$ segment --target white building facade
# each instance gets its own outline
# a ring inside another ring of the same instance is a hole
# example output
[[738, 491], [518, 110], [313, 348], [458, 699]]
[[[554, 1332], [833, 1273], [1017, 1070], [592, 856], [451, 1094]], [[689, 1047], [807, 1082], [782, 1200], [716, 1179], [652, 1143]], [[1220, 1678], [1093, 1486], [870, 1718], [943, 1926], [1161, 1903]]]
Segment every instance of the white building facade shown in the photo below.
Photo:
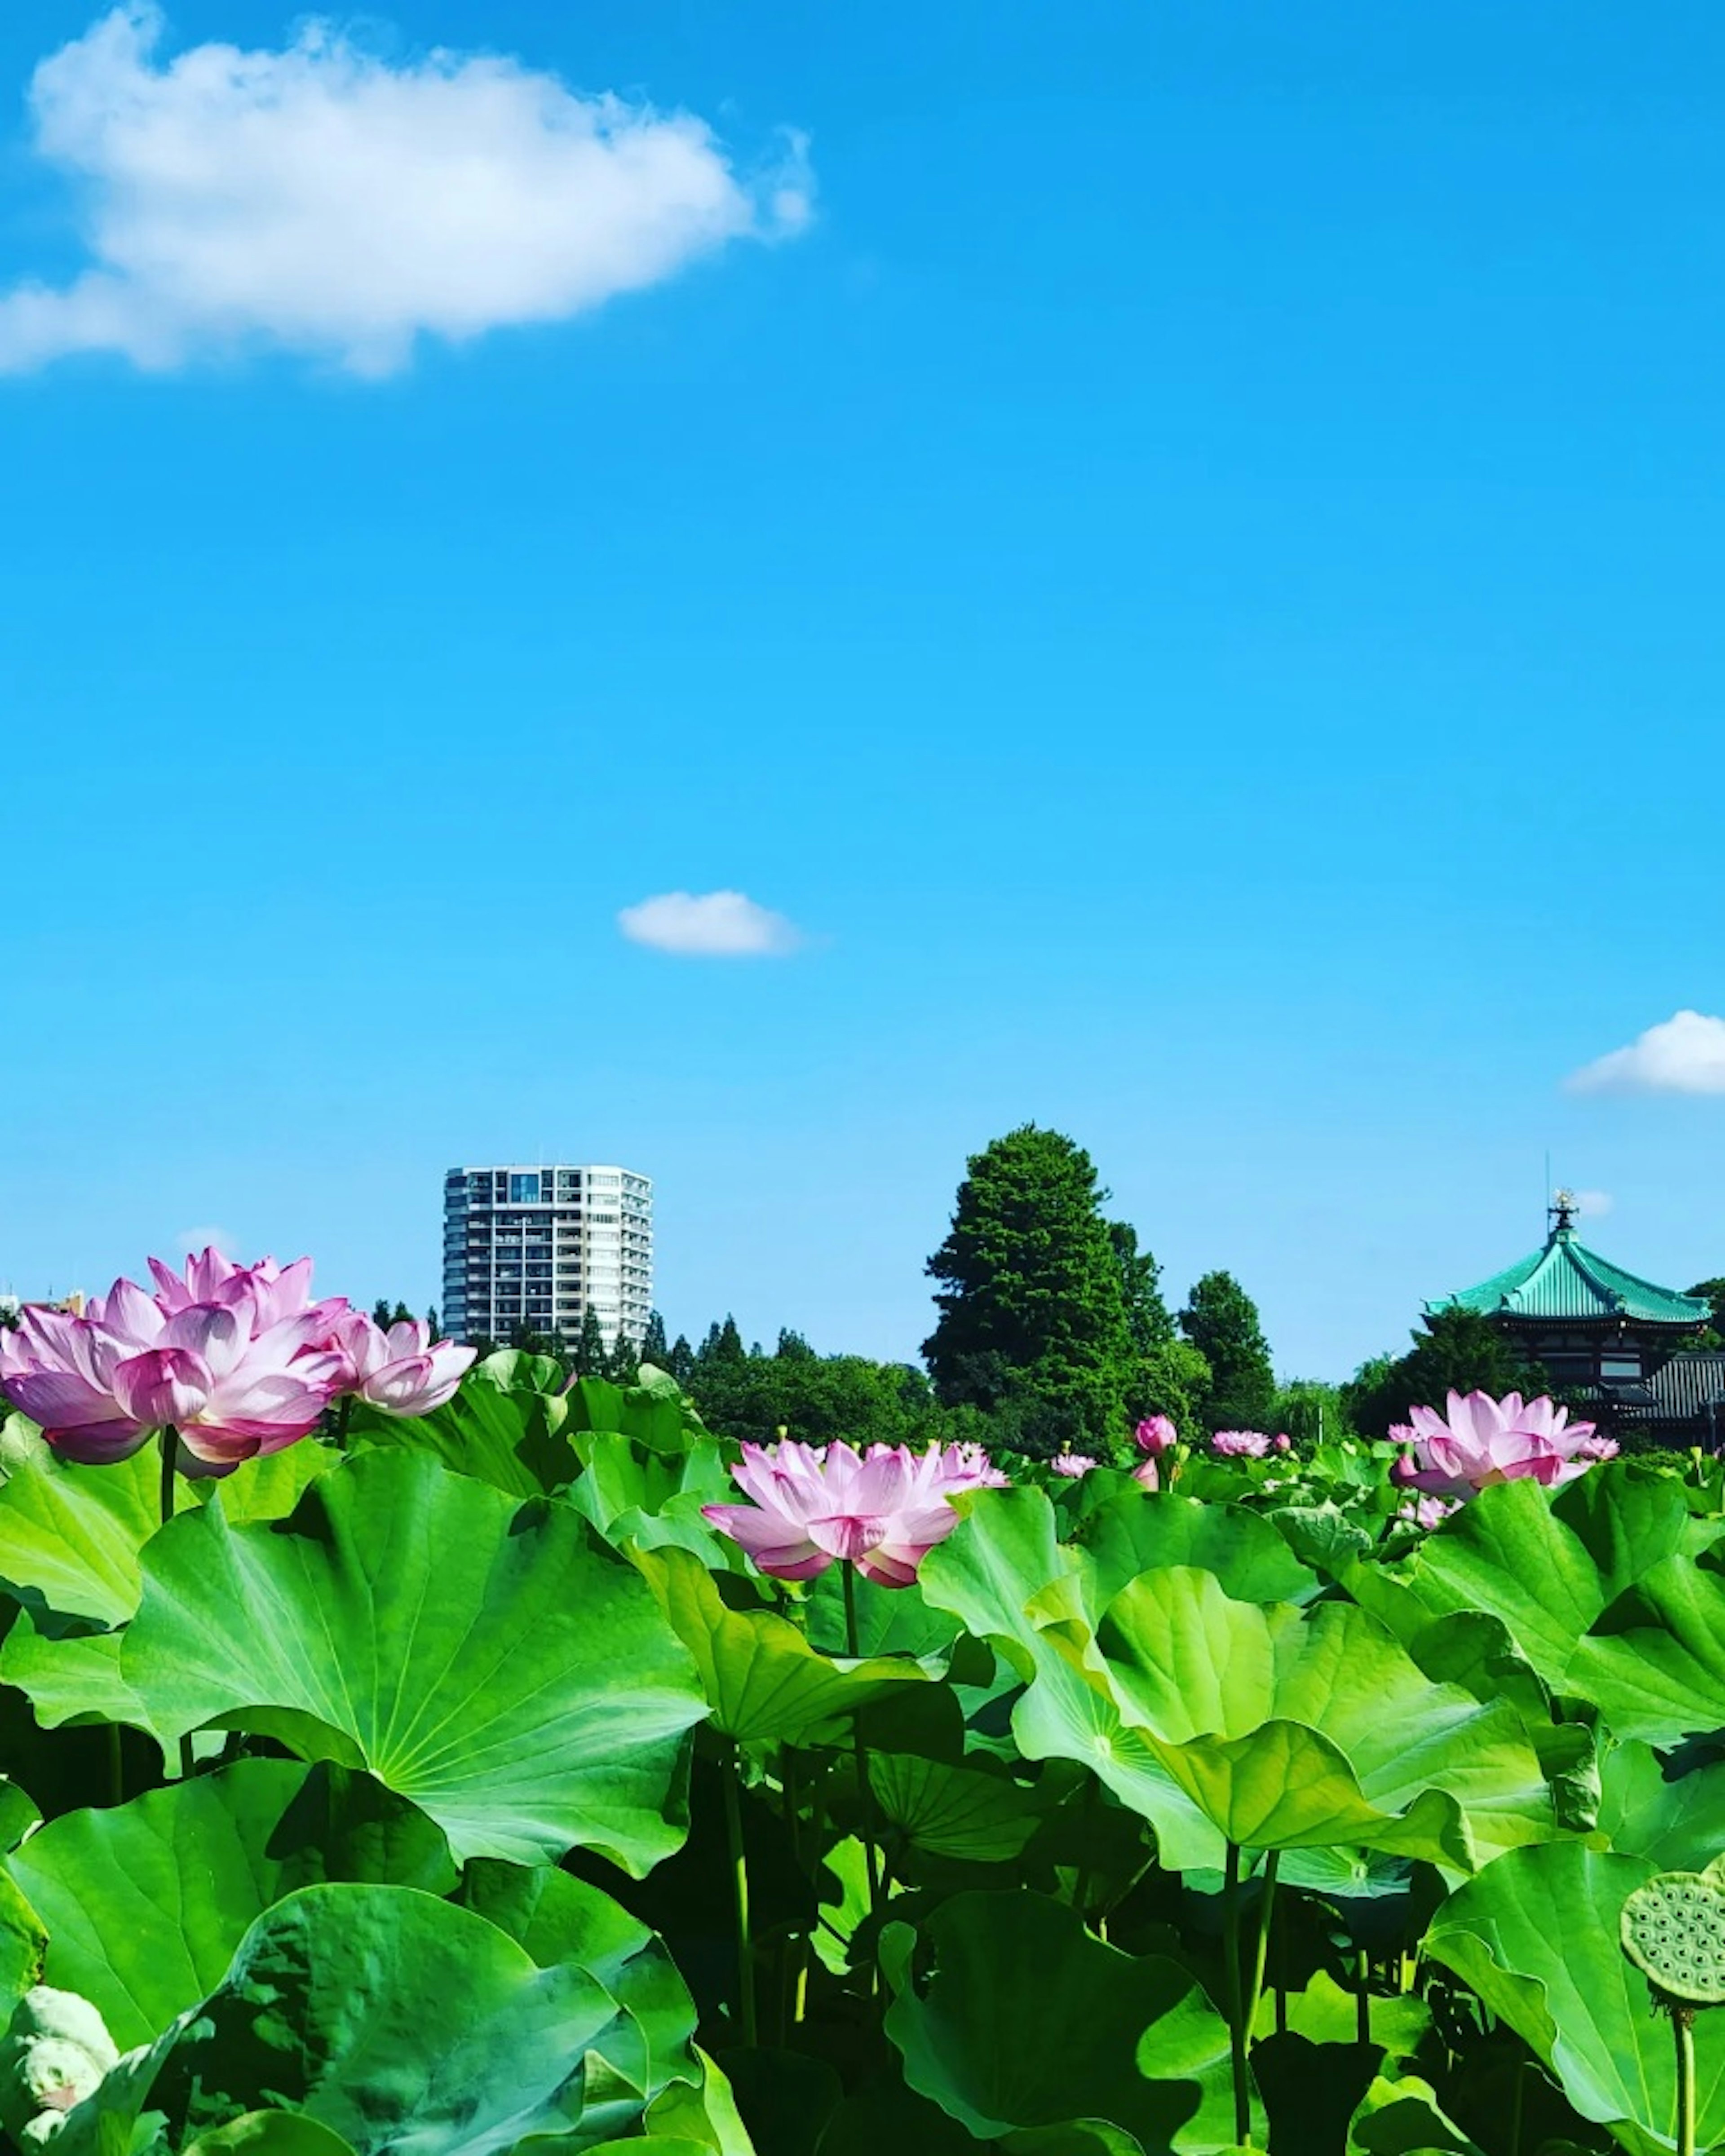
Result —
[[552, 1164], [458, 1168], [449, 1171], [444, 1180], [443, 1327], [455, 1339], [507, 1342], [520, 1325], [547, 1336], [556, 1331], [572, 1344], [590, 1306], [608, 1347], [620, 1334], [638, 1348], [653, 1306], [652, 1186], [649, 1178], [619, 1166]]

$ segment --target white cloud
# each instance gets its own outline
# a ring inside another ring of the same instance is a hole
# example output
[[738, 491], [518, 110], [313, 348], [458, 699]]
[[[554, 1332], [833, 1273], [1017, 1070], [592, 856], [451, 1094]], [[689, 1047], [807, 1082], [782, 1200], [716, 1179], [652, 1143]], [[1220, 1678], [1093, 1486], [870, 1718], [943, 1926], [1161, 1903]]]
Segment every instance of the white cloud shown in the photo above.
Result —
[[201, 355], [273, 346], [332, 359], [357, 374], [381, 376], [405, 366], [421, 333], [458, 341], [505, 325], [561, 320], [663, 279], [726, 241], [794, 234], [809, 221], [812, 194], [800, 137], [788, 135], [773, 169], [741, 172], [699, 116], [576, 91], [512, 59], [438, 52], [394, 67], [315, 20], [280, 51], [205, 44], [158, 62], [164, 18], [152, 0], [130, 0], [39, 65], [30, 86], [37, 150], [77, 182], [89, 265], [64, 286], [26, 282], [0, 295], [0, 371], [28, 369], [74, 351], [116, 351], [142, 367], [168, 368]]
[[213, 1248], [231, 1260], [236, 1249], [236, 1240], [226, 1229], [213, 1224], [203, 1224], [183, 1229], [177, 1232], [171, 1240], [166, 1255], [169, 1263], [177, 1266], [185, 1256], [199, 1255], [207, 1248]]
[[722, 891], [701, 895], [677, 891], [650, 897], [618, 913], [619, 926], [628, 940], [680, 956], [737, 957], [788, 955], [803, 946], [803, 934], [788, 919], [756, 903], [739, 891]]
[[1685, 1009], [1645, 1030], [1633, 1043], [1604, 1055], [1573, 1074], [1567, 1081], [1568, 1090], [1579, 1092], [1655, 1092], [1700, 1095], [1725, 1094], [1725, 1019]]
[[1601, 1190], [1583, 1189], [1574, 1193], [1576, 1212], [1583, 1218], [1599, 1218], [1609, 1214], [1613, 1210], [1614, 1200], [1610, 1194]]

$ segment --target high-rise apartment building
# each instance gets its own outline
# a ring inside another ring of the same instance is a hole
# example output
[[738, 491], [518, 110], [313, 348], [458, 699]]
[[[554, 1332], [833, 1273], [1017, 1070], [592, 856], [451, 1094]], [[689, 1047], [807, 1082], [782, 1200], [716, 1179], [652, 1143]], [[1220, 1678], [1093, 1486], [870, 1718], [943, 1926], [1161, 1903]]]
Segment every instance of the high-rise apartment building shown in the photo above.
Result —
[[443, 1325], [456, 1339], [507, 1341], [519, 1325], [548, 1336], [554, 1329], [572, 1342], [591, 1306], [608, 1346], [620, 1333], [639, 1346], [652, 1307], [652, 1186], [649, 1178], [619, 1167], [555, 1165], [464, 1168], [449, 1170], [444, 1182]]

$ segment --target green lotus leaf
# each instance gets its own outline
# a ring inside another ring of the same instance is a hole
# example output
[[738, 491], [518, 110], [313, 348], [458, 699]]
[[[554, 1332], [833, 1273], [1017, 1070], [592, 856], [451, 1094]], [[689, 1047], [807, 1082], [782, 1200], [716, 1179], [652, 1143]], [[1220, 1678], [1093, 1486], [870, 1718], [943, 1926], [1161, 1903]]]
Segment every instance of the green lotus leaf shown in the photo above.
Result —
[[706, 1712], [692, 1662], [640, 1576], [564, 1505], [541, 1499], [520, 1502], [412, 1451], [363, 1453], [311, 1486], [289, 1522], [230, 1526], [215, 1507], [173, 1521], [146, 1550], [143, 1607], [126, 1633], [121, 1668], [158, 1728], [173, 1735], [213, 1722], [272, 1735], [303, 1755], [363, 1766], [439, 1823], [459, 1858], [485, 1855], [531, 1864], [587, 1845], [639, 1875], [682, 1842], [689, 1728]]
[[[1152, 1821], [1163, 1863], [1172, 1870], [1221, 1868], [1222, 1836], [1162, 1763], [1147, 1734], [1127, 1723], [1105, 1685], [1080, 1666], [1050, 1629], [1065, 1613], [1084, 1630], [1083, 1558], [1058, 1541], [1055, 1511], [1044, 1492], [1025, 1489], [983, 1491], [959, 1502], [965, 1516], [957, 1529], [924, 1558], [918, 1581], [929, 1604], [957, 1615], [973, 1637], [993, 1644], [1026, 1684], [1010, 1715], [1013, 1735], [1025, 1759], [1069, 1758], [1092, 1770], [1123, 1804]], [[1033, 1601], [1045, 1613], [1040, 1622], [1029, 1614]]]
[[[1515, 2030], [1552, 2071], [1581, 2117], [1607, 2125], [1635, 2156], [1650, 2156], [1673, 2147], [1676, 2093], [1673, 2048], [1669, 2022], [1655, 2012], [1648, 1981], [1620, 1950], [1624, 1904], [1659, 1871], [1645, 1859], [1590, 1850], [1579, 1842], [1558, 1842], [1511, 1851], [1459, 1890], [1440, 1909], [1427, 1935], [1425, 1950], [1470, 1984], [1487, 2007]], [[1725, 2138], [1725, 2015], [1702, 2014], [1694, 2026], [1700, 2147], [1711, 2148]]]
[[655, 1379], [626, 1387], [593, 1376], [578, 1379], [567, 1388], [566, 1425], [580, 1450], [582, 1432], [618, 1433], [667, 1458], [696, 1448], [708, 1435], [692, 1404], [667, 1374], [660, 1372]]
[[159, 1461], [149, 1448], [110, 1466], [85, 1466], [66, 1462], [40, 1443], [12, 1468], [0, 1490], [0, 1583], [31, 1610], [105, 1627], [122, 1624], [135, 1612], [140, 1592], [139, 1551], [160, 1525]]
[[[962, 1630], [953, 1614], [933, 1607], [916, 1586], [891, 1589], [856, 1574], [850, 1581], [856, 1614], [858, 1651], [864, 1656], [897, 1655], [924, 1659], [947, 1656]], [[810, 1583], [803, 1606], [809, 1642], [824, 1653], [839, 1656], [849, 1653], [844, 1568], [834, 1565]]]
[[1136, 1486], [1101, 1507], [1086, 1524], [1081, 1543], [1090, 1563], [1096, 1617], [1121, 1588], [1142, 1571], [1169, 1565], [1196, 1566], [1214, 1573], [1228, 1594], [1238, 1600], [1255, 1602], [1303, 1601], [1317, 1594], [1320, 1582], [1268, 1521], [1236, 1505], [1204, 1502], [1173, 1493], [1147, 1493]]
[[1096, 1637], [1109, 1684], [1126, 1719], [1147, 1732], [1163, 1763], [1230, 1841], [1261, 1849], [1347, 1842], [1470, 1870], [1499, 1851], [1553, 1832], [1556, 1822], [1550, 1790], [1517, 1711], [1507, 1701], [1483, 1704], [1460, 1686], [1435, 1686], [1381, 1625], [1358, 1606], [1328, 1601], [1307, 1610], [1233, 1601], [1209, 1572], [1174, 1566], [1139, 1575], [1110, 1603]]
[[982, 2138], [1091, 2119], [1134, 2134], [1146, 2148], [1198, 2156], [1235, 2145], [1229, 2030], [1193, 1975], [1169, 1958], [1130, 1956], [1091, 1937], [1072, 1909], [1034, 1893], [961, 1894], [937, 1907], [921, 1929], [932, 1969], [916, 1974], [918, 1935], [906, 1925], [889, 1924], [881, 1938], [881, 1965], [893, 1994], [886, 2032], [903, 2056], [906, 2081]]
[[755, 2148], [744, 2127], [729, 2082], [722, 2069], [697, 2046], [695, 2056], [702, 2071], [699, 2086], [673, 2085], [652, 2104], [646, 2117], [647, 2138], [650, 2144], [662, 2139], [685, 2139], [716, 2156], [756, 2156]]
[[598, 1888], [552, 1866], [525, 1867], [480, 1859], [467, 1865], [457, 1899], [516, 1940], [542, 1969], [576, 1963], [603, 1983], [614, 2002], [614, 2020], [592, 2040], [581, 2123], [588, 2133], [623, 2129], [672, 2083], [699, 2084], [701, 2074], [691, 2046], [697, 2016], [690, 1994], [661, 1939]]
[[66, 2120], [64, 2156], [113, 2146], [116, 2130], [147, 2109], [162, 2114], [174, 2147], [255, 2109], [286, 2108], [330, 2128], [362, 2156], [410, 2148], [416, 2156], [492, 2156], [535, 2134], [565, 2135], [580, 2120], [585, 2054], [615, 2014], [611, 1995], [597, 1979], [572, 1964], [542, 1970], [518, 1943], [474, 1912], [410, 1887], [329, 1883], [300, 1889], [265, 1912], [244, 1935], [222, 1981], [198, 2011], [177, 2021], [151, 2050], [135, 2054]]
[[264, 2108], [202, 2133], [184, 2148], [180, 2156], [354, 2156], [350, 2144], [339, 2134], [305, 2113]]
[[474, 1365], [453, 1399], [426, 1417], [394, 1417], [357, 1400], [352, 1409], [348, 1440], [357, 1446], [425, 1453], [450, 1469], [521, 1498], [566, 1488], [579, 1471], [579, 1462], [564, 1432], [569, 1413], [561, 1367], [551, 1358], [505, 1349]]
[[44, 1981], [90, 2000], [122, 2050], [152, 2042], [177, 2015], [198, 2003], [220, 1981], [240, 1940], [263, 1911], [295, 1888], [331, 1879], [416, 1886], [444, 1893], [457, 1877], [444, 1835], [427, 1816], [365, 1775], [286, 1761], [243, 1760], [214, 1774], [167, 1786], [113, 1809], [79, 1810], [48, 1823], [7, 1860], [8, 1871], [40, 1915], [50, 1934]]
[[1638, 1741], [1613, 1746], [1603, 1763], [1597, 1827], [1599, 1841], [1622, 1853], [1645, 1857], [1662, 1871], [1701, 1871], [1725, 1849], [1725, 1760], [1716, 1760], [1680, 1773], [1665, 1763], [1651, 1747]]
[[1696, 1551], [1721, 1533], [1721, 1522], [1693, 1520], [1679, 1485], [1625, 1460], [1594, 1468], [1553, 1495], [1527, 1478], [1488, 1487], [1398, 1565], [1358, 1561], [1340, 1574], [1348, 1591], [1407, 1643], [1438, 1618], [1470, 1609], [1502, 1619], [1516, 1650], [1553, 1691], [1573, 1690], [1568, 1671], [1578, 1643], [1606, 1606], [1633, 1584], [1676, 1553]]
[[1481, 2156], [1476, 2144], [1441, 2111], [1431, 2085], [1412, 2075], [1399, 2078], [1375, 2077], [1349, 2124], [1347, 2156], [1428, 2156], [1428, 2152], [1454, 2152], [1455, 2156]]
[[1593, 1701], [1615, 1734], [1664, 1747], [1725, 1726], [1725, 1582], [1712, 1552], [1702, 1563], [1680, 1553], [1649, 1570], [1599, 1614], [1589, 1635], [1579, 1643], [1568, 1665], [1565, 1688]]
[[41, 1728], [117, 1723], [144, 1732], [162, 1745], [160, 1735], [151, 1729], [147, 1709], [125, 1680], [121, 1666], [123, 1630], [47, 1635], [39, 1631], [31, 1612], [21, 1611], [0, 1645], [0, 1681], [15, 1686], [29, 1698], [36, 1721]]
[[1038, 1792], [1001, 1774], [925, 1758], [906, 1752], [875, 1752], [870, 1757], [870, 1786], [875, 1813], [907, 1845], [926, 1855], [973, 1862], [1007, 1862], [1023, 1854], [1048, 1806]]
[[42, 1982], [48, 1937], [43, 1920], [13, 1881], [0, 1871], [0, 2031], [24, 1994]]
[[725, 1568], [742, 1554], [703, 1518], [701, 1508], [704, 1504], [733, 1501], [737, 1495], [719, 1441], [701, 1435], [683, 1452], [661, 1453], [626, 1434], [603, 1430], [578, 1433], [572, 1440], [585, 1468], [567, 1492], [567, 1501], [612, 1544], [650, 1549], [672, 1546], [691, 1551], [711, 1568]]
[[694, 1657], [716, 1730], [740, 1742], [804, 1742], [819, 1729], [843, 1722], [862, 1707], [904, 1683], [924, 1681], [924, 1672], [908, 1661], [868, 1661], [841, 1665], [816, 1652], [793, 1625], [766, 1609], [732, 1609], [722, 1600], [716, 1578], [693, 1554], [681, 1549], [668, 1548], [639, 1556], [639, 1567], [658, 1597], [667, 1618]]

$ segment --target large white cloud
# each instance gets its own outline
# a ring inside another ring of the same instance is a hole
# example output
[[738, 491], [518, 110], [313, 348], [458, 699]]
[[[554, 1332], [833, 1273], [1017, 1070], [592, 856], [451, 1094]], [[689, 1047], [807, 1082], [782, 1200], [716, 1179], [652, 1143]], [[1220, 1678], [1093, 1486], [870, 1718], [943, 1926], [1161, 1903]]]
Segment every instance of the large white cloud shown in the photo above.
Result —
[[770, 170], [741, 172], [700, 117], [577, 92], [513, 59], [440, 52], [394, 67], [315, 22], [279, 52], [205, 44], [158, 62], [164, 19], [150, 0], [132, 0], [39, 64], [30, 88], [37, 149], [76, 182], [89, 265], [67, 285], [24, 283], [0, 295], [0, 368], [28, 369], [71, 352], [111, 349], [147, 367], [169, 367], [204, 353], [270, 345], [331, 357], [359, 374], [382, 375], [404, 366], [420, 333], [459, 341], [501, 326], [562, 319], [660, 280], [728, 241], [793, 234], [808, 221], [812, 198], [799, 137], [787, 136]]
[[619, 912], [617, 921], [624, 936], [631, 941], [680, 956], [736, 957], [788, 955], [801, 947], [804, 938], [792, 921], [737, 891], [723, 891], [699, 895], [678, 891], [650, 897]]
[[1725, 1094], [1725, 1019], [1685, 1009], [1643, 1031], [1633, 1043], [1606, 1054], [1574, 1073], [1567, 1082], [1569, 1090], [1579, 1092], [1644, 1092], [1702, 1095]]

